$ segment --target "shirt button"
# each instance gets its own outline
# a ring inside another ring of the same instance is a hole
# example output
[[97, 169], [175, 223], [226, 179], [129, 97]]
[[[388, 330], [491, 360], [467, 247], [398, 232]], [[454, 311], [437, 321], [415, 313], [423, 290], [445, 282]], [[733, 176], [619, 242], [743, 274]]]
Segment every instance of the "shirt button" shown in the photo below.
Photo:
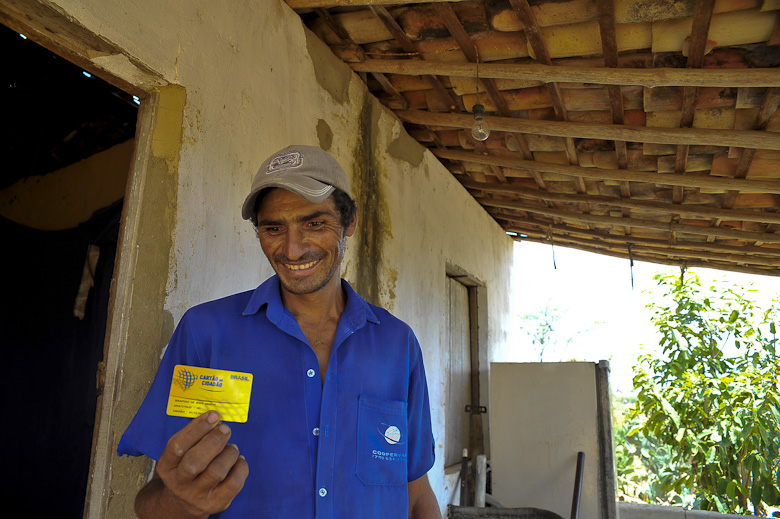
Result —
[[319, 436], [320, 432], [319, 428], [314, 428], [313, 431], [312, 430], [314, 436]]
[[325, 488], [321, 488], [320, 487], [319, 492], [320, 497], [324, 497], [327, 495], [327, 491]]
[[307, 376], [310, 378], [314, 377], [315, 375], [315, 371], [313, 369], [309, 369], [307, 372]]

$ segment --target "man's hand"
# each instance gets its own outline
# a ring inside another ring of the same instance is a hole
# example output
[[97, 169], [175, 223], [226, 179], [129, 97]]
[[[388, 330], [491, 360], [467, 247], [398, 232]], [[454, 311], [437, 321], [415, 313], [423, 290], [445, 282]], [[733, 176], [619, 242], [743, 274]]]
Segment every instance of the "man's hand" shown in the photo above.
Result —
[[236, 445], [227, 443], [231, 433], [230, 428], [219, 420], [219, 414], [210, 410], [192, 421], [170, 439], [156, 466], [156, 477], [140, 491], [136, 499], [136, 514], [142, 518], [164, 517], [169, 518], [203, 518], [226, 509], [243, 486], [248, 474], [247, 461], [240, 455]]

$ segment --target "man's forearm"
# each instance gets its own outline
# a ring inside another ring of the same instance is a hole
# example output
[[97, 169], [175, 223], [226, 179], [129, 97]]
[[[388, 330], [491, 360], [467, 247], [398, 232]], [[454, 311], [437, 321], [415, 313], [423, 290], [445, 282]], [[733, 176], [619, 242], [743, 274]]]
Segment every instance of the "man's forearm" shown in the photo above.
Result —
[[421, 499], [416, 503], [414, 504], [412, 509], [410, 509], [410, 519], [441, 519], [441, 515], [438, 504], [433, 494], [431, 493], [430, 497]]
[[409, 498], [409, 519], [442, 519], [437, 501], [426, 474], [420, 478], [408, 484]]

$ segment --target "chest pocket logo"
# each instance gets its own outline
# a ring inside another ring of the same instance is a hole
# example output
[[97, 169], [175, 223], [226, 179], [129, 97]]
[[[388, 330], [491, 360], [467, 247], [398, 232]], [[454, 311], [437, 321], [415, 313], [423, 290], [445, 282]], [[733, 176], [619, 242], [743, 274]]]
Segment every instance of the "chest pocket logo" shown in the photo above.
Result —
[[358, 410], [358, 430], [356, 475], [364, 484], [371, 485], [407, 484], [407, 403], [402, 401], [389, 401], [361, 395]]

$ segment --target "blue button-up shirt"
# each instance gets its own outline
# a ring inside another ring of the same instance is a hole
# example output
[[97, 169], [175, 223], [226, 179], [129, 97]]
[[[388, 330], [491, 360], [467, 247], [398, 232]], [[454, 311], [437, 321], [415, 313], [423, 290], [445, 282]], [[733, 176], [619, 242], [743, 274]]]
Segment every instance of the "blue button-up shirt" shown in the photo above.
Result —
[[424, 475], [433, 464], [434, 456], [427, 387], [420, 345], [409, 327], [385, 310], [369, 304], [342, 281], [348, 299], [338, 325], [324, 384], [321, 380], [317, 358], [296, 320], [282, 304], [278, 277], [274, 276], [255, 290], [199, 305], [187, 311], [176, 329], [146, 399], [119, 443], [118, 454], [146, 455], [158, 460], [169, 438], [190, 420], [165, 415], [174, 365], [181, 364], [253, 373], [253, 385], [247, 423], [231, 423], [231, 443], [236, 443], [249, 464], [249, 475], [244, 488], [220, 518], [406, 518], [408, 514], [407, 483]]

